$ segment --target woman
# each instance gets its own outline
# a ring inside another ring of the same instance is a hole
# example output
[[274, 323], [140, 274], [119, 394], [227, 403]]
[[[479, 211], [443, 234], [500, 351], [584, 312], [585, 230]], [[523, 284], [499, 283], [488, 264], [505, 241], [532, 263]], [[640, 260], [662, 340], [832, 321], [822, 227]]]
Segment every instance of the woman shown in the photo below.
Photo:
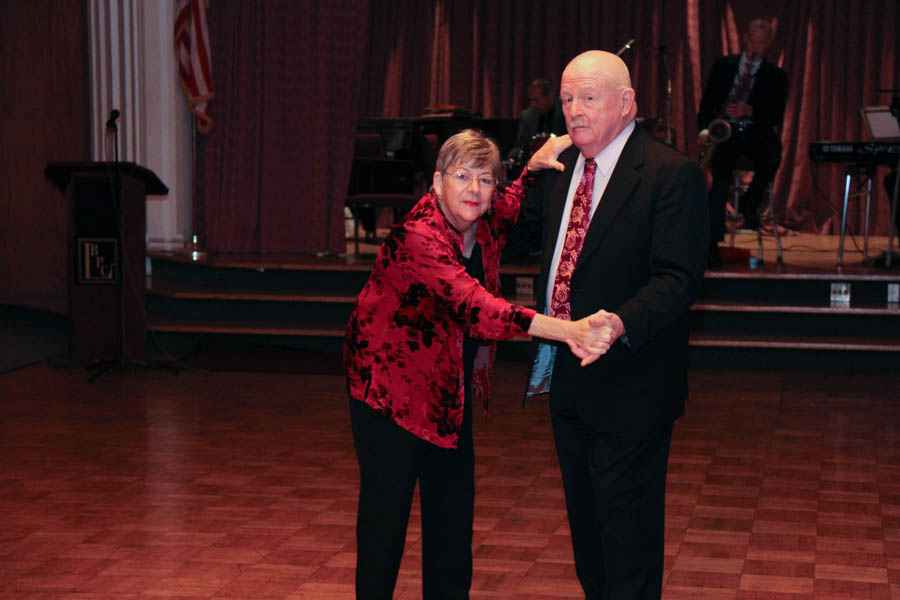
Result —
[[361, 292], [347, 328], [344, 350], [352, 425], [361, 478], [357, 523], [356, 598], [391, 599], [401, 559], [415, 484], [419, 481], [422, 518], [423, 598], [467, 598], [472, 576], [471, 550], [474, 495], [473, 400], [480, 399], [486, 407], [495, 346], [481, 344], [526, 333], [567, 343], [586, 364], [607, 349], [609, 339], [591, 328], [587, 318], [574, 322], [555, 319], [499, 298], [499, 260], [507, 231], [518, 215], [521, 198], [535, 178], [529, 172], [543, 168], [563, 168], [556, 158], [571, 143], [566, 136], [554, 139], [533, 156], [519, 179], [500, 194], [495, 187], [503, 175], [497, 145], [477, 131], [467, 130], [450, 137], [439, 150], [432, 191], [424, 196], [382, 245], [367, 284]]

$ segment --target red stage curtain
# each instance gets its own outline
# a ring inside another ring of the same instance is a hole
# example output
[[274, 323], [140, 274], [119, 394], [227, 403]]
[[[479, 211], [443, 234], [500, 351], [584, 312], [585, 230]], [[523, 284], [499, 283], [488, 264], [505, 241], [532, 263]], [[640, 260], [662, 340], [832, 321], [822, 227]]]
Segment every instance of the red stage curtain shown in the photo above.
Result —
[[200, 140], [201, 163], [200, 220], [207, 250], [214, 252], [261, 253], [328, 251], [345, 251], [343, 211], [355, 134], [366, 44], [367, 2], [298, 0], [270, 0], [250, 3], [239, 0], [218, 0], [210, 5], [208, 20], [217, 100], [210, 105], [215, 128]]
[[[757, 0], [750, 4], [728, 0], [653, 1], [576, 0], [557, 4], [536, 0], [500, 0], [491, 3], [468, 0], [432, 0], [433, 16], [431, 21], [417, 9], [384, 3], [372, 4], [369, 55], [375, 57], [368, 70], [362, 109], [364, 116], [415, 116], [432, 104], [455, 104], [490, 117], [515, 117], [525, 107], [527, 84], [536, 77], [545, 76], [557, 85], [564, 65], [579, 52], [595, 47], [615, 52], [634, 36], [636, 44], [622, 56], [631, 69], [641, 117], [663, 117], [666, 111], [665, 90], [660, 47], [664, 47], [672, 81], [671, 119], [677, 147], [696, 157], [696, 115], [704, 82], [715, 57], [740, 50], [740, 36], [749, 19], [760, 17], [775, 18], [779, 32], [768, 57], [786, 69], [792, 82], [783, 129], [784, 156], [775, 187], [778, 220], [803, 231], [834, 232], [839, 224], [831, 205], [842, 201], [843, 167], [822, 165], [813, 170], [808, 159], [809, 142], [819, 140], [861, 140], [864, 134], [859, 108], [890, 102], [890, 95], [879, 94], [876, 89], [900, 87], [900, 67], [896, 58], [900, 20], [897, 0], [864, 0], [848, 3], [841, 0], [805, 1]], [[882, 168], [873, 187], [877, 197], [872, 232], [887, 233], [889, 208], [881, 186]], [[397, 40], [414, 40], [415, 52]]]
[[434, 8], [435, 0], [398, 0], [391, 2], [382, 2], [371, 6], [365, 57], [365, 69], [362, 75], [362, 96], [370, 101], [362, 112], [371, 116], [419, 115], [427, 103], [428, 84], [430, 80], [433, 45]]
[[[840, 203], [843, 190], [843, 166], [811, 166], [807, 153], [811, 140], [862, 140], [861, 107], [889, 103], [891, 97], [876, 90], [900, 86], [896, 39], [900, 25], [897, 0], [819, 1], [757, 0], [751, 4], [727, 0], [632, 1], [576, 0], [556, 5], [539, 0], [435, 0], [353, 4], [277, 1], [258, 3], [218, 0], [209, 11], [217, 99], [212, 116], [223, 127], [202, 141], [202, 190], [199, 223], [205, 223], [207, 248], [214, 251], [259, 252], [343, 250], [342, 208], [352, 153], [354, 124], [358, 116], [417, 116], [434, 104], [453, 104], [488, 117], [515, 117], [523, 109], [528, 82], [542, 75], [557, 84], [565, 64], [577, 53], [594, 47], [617, 52], [632, 36], [637, 41], [623, 56], [632, 72], [641, 117], [664, 119], [666, 112], [666, 86], [662, 57], [666, 58], [672, 83], [671, 120], [676, 146], [696, 157], [696, 114], [705, 79], [716, 56], [739, 50], [742, 30], [752, 17], [774, 17], [779, 31], [769, 57], [786, 69], [792, 82], [783, 130], [784, 156], [775, 184], [778, 221], [803, 231], [834, 232], [838, 224], [833, 206]], [[876, 195], [872, 232], [887, 233], [889, 207], [881, 186], [882, 168], [873, 187]], [[859, 231], [859, 210], [854, 206], [851, 224]]]
[[[800, 7], [789, 11], [791, 3], [782, 3], [786, 18], [779, 37], [784, 46], [784, 67], [792, 76], [792, 90], [785, 121], [784, 139], [785, 143], [784, 165], [775, 183], [781, 200], [788, 199], [784, 214], [788, 222], [804, 230], [837, 234], [840, 224], [839, 210], [843, 197], [845, 167], [841, 165], [811, 165], [808, 156], [808, 142], [818, 140], [866, 140], [860, 109], [867, 106], [890, 104], [891, 94], [878, 93], [879, 89], [900, 87], [900, 63], [896, 60], [900, 35], [900, 5], [895, 1], [867, 1], [848, 3], [837, 0], [798, 3]], [[891, 208], [881, 182], [887, 168], [879, 168], [872, 188], [874, 200], [871, 231], [887, 235]], [[855, 232], [862, 232], [864, 223], [864, 202], [851, 203], [850, 222]]]

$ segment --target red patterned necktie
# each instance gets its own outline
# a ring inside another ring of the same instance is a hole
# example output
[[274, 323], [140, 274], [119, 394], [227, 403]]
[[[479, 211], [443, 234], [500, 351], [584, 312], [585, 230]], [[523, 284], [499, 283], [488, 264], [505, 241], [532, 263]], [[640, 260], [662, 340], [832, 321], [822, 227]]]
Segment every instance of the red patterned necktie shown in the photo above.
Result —
[[583, 175], [574, 196], [564, 242], [557, 269], [550, 305], [550, 316], [567, 320], [571, 320], [570, 293], [570, 282], [590, 221], [590, 215], [596, 165], [593, 158], [585, 159]]
[[749, 98], [751, 86], [751, 73], [752, 63], [746, 61], [739, 75], [739, 89], [737, 97], [738, 101], [746, 103]]

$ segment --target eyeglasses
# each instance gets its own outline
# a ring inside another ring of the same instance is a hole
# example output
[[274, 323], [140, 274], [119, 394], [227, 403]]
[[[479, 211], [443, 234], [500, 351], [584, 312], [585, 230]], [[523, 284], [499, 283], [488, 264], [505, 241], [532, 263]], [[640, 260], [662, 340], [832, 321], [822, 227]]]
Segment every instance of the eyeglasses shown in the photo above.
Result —
[[[473, 176], [467, 173], [459, 171], [448, 174], [459, 183], [462, 187], [467, 187], [471, 185], [473, 178]], [[496, 181], [494, 177], [486, 175], [477, 176], [478, 185], [483, 189], [492, 188], [496, 185]]]

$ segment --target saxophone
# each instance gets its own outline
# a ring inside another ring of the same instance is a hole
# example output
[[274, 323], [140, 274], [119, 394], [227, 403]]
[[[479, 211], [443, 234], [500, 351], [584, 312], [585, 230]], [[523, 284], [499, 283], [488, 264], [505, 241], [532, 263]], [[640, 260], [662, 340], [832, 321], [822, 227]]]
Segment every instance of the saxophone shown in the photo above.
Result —
[[708, 168], [711, 159], [718, 145], [727, 141], [733, 133], [731, 123], [725, 116], [725, 110], [731, 104], [737, 101], [742, 87], [741, 83], [748, 74], [751, 62], [746, 60], [742, 70], [727, 98], [720, 108], [717, 115], [699, 135], [700, 150], [698, 157], [698, 161], [704, 169]]

